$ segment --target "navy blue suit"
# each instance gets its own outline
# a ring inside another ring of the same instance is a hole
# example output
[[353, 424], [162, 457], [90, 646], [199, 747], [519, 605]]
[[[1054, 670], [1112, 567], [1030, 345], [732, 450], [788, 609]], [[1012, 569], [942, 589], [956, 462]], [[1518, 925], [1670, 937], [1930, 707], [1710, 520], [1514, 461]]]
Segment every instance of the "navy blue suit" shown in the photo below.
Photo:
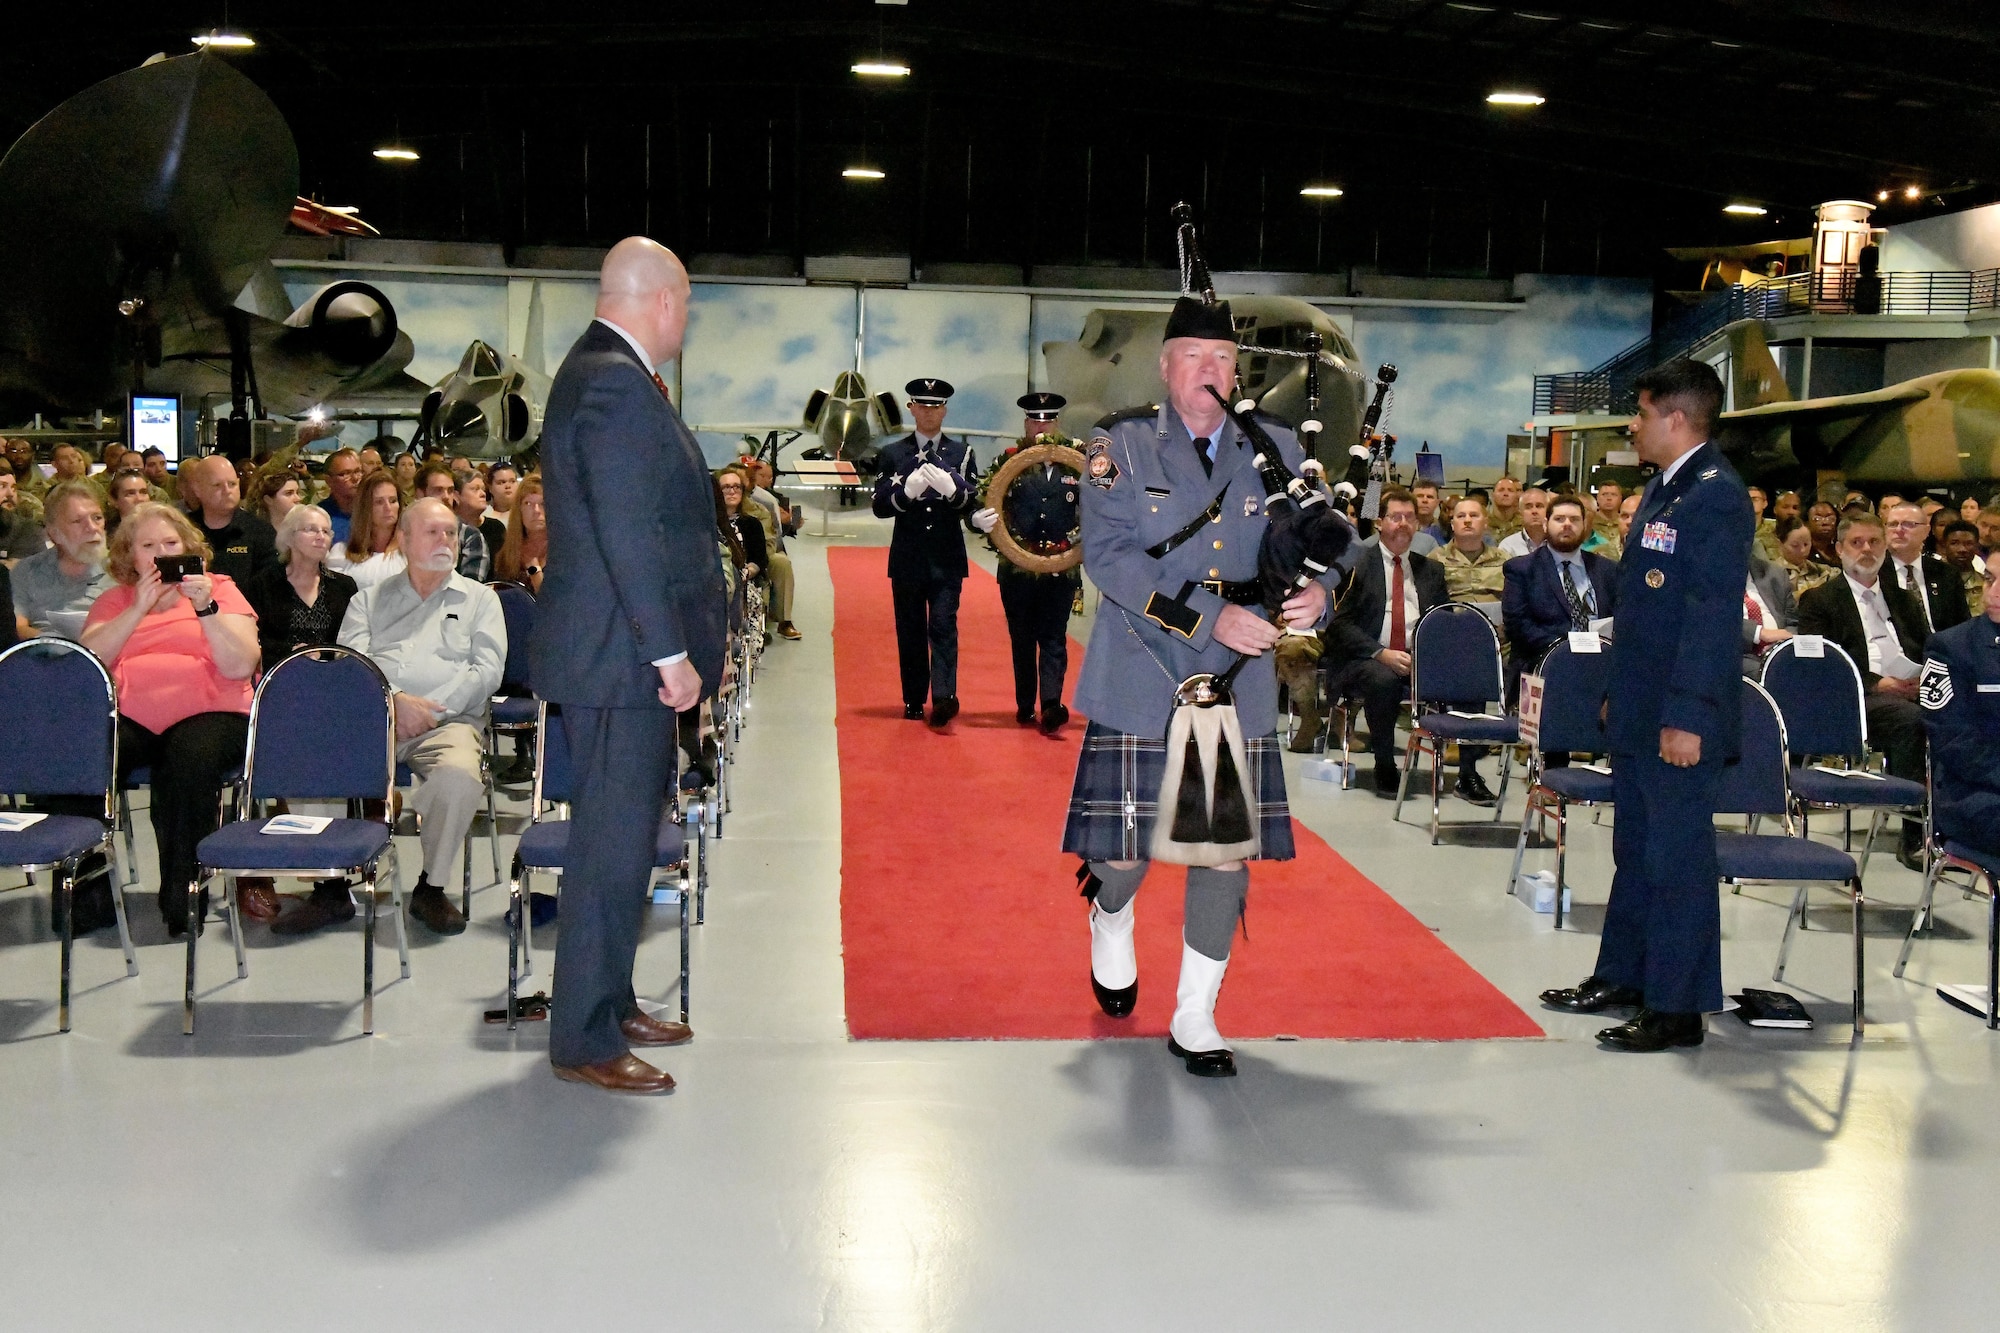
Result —
[[711, 483], [696, 443], [640, 358], [616, 331], [594, 321], [573, 346], [553, 381], [540, 448], [550, 554], [529, 655], [536, 695], [564, 707], [575, 785], [550, 1029], [550, 1060], [564, 1066], [599, 1063], [629, 1050], [619, 1023], [636, 1009], [632, 971], [665, 794], [675, 777], [675, 715], [659, 701], [660, 673], [652, 662], [685, 652], [709, 694], [719, 685], [725, 655], [726, 611]]
[[[995, 572], [1009, 631], [1017, 711], [1032, 711], [1038, 700], [1051, 704], [1061, 701], [1067, 668], [1068, 624], [1081, 575], [1074, 569], [1060, 574], [1040, 574], [1018, 568], [1002, 556]], [[1005, 518], [1009, 531], [1032, 552], [1056, 554], [1078, 540], [1080, 479], [1068, 470], [1047, 463], [1021, 474], [1007, 491]], [[1031, 443], [1077, 443], [1049, 433]]]
[[[1515, 670], [1534, 670], [1548, 650], [1574, 629], [1569, 599], [1564, 590], [1554, 551], [1546, 545], [1507, 562], [1503, 569], [1503, 619], [1509, 643], [1511, 664]], [[1618, 564], [1588, 552], [1578, 552], [1594, 599], [1593, 619], [1613, 616], [1618, 605]]]
[[[962, 584], [969, 570], [960, 520], [978, 506], [977, 491], [971, 480], [974, 460], [966, 443], [942, 434], [931, 448], [921, 451], [914, 433], [881, 448], [872, 508], [877, 517], [895, 520], [887, 565], [893, 593], [902, 691], [905, 705], [921, 707], [926, 699], [955, 698], [958, 649], [957, 616]], [[949, 498], [929, 489], [911, 501], [904, 486], [912, 472], [927, 462], [950, 472], [955, 488]]]
[[1983, 614], [1937, 633], [1929, 640], [1919, 694], [1931, 746], [1935, 827], [1943, 837], [1965, 843], [1985, 853], [2000, 853], [2000, 627]]
[[[1608, 724], [1616, 780], [1615, 871], [1595, 975], [1614, 985], [1642, 989], [1647, 1008], [1674, 1014], [1721, 1009], [1719, 879], [1712, 822], [1722, 766], [1740, 751], [1740, 634], [1755, 521], [1743, 482], [1711, 443], [1685, 455], [1670, 484], [1657, 475], [1643, 493], [1619, 566]], [[1662, 728], [1693, 732], [1701, 738], [1700, 761], [1687, 769], [1668, 765], [1659, 756]]]

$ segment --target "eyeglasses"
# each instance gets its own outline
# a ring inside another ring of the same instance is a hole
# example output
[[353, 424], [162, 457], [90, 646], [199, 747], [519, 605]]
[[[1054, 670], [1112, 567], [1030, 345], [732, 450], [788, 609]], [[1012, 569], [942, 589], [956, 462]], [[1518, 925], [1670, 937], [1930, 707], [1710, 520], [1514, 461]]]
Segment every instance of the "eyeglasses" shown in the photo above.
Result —
[[1921, 529], [1929, 525], [1921, 521], [1913, 521], [1903, 520], [1901, 521], [1891, 521], [1886, 524], [1886, 528], [1892, 531]]

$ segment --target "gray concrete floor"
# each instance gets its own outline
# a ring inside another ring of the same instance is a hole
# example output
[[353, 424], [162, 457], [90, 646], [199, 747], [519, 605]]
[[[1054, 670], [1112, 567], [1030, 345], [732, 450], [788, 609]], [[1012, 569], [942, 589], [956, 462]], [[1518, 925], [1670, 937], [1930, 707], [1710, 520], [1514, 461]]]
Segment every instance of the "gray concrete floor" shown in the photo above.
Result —
[[[1983, 1325], [1985, 1208], [1999, 1183], [1995, 1037], [1931, 993], [1936, 980], [1976, 980], [1983, 968], [1983, 905], [1946, 893], [1941, 938], [1921, 944], [1907, 982], [1888, 975], [1916, 879], [1883, 854], [1871, 866], [1868, 1038], [1849, 1045], [1846, 912], [1830, 897], [1796, 950], [1788, 984], [1823, 1020], [1812, 1034], [1755, 1033], [1721, 1016], [1700, 1050], [1641, 1058], [1600, 1053], [1590, 1036], [1603, 1022], [1541, 1012], [1534, 994], [1589, 972], [1609, 869], [1609, 831], [1580, 824], [1571, 865], [1580, 929], [1561, 933], [1502, 892], [1510, 851], [1495, 845], [1432, 846], [1370, 795], [1293, 781], [1296, 813], [1541, 1022], [1550, 1039], [1466, 1044], [1244, 1042], [1235, 1081], [1188, 1079], [1157, 1042], [850, 1043], [842, 1025], [837, 780], [825, 544], [817, 535], [796, 543], [802, 640], [767, 652], [694, 964], [695, 1044], [663, 1055], [681, 1089], [662, 1101], [623, 1100], [552, 1080], [539, 1026], [512, 1036], [479, 1020], [504, 987], [503, 889], [483, 888], [467, 935], [439, 942], [413, 926], [413, 978], [398, 983], [385, 927], [376, 1037], [359, 1036], [359, 933], [353, 926], [287, 945], [253, 929], [249, 980], [235, 981], [223, 930], [203, 939], [201, 1033], [179, 1035], [180, 951], [167, 945], [149, 894], [132, 896], [143, 974], [127, 981], [106, 935], [79, 948], [73, 1033], [54, 1034], [55, 952], [41, 892], [0, 894], [0, 1193], [9, 1207], [0, 1327], [43, 1330], [577, 1327], [589, 1323], [727, 1330], [1372, 1329], [1869, 1330]], [[1784, 911], [1775, 895], [1724, 897], [1729, 987], [1767, 982]], [[640, 961], [641, 990], [669, 1004], [677, 959], [670, 912], [662, 911]], [[833, 519], [831, 541], [881, 541], [882, 527], [853, 512]]]

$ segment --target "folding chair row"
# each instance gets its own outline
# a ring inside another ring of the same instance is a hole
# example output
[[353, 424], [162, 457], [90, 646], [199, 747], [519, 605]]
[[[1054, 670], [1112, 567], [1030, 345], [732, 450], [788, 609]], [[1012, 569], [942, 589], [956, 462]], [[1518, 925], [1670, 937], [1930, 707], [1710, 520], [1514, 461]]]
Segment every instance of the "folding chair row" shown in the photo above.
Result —
[[1431, 843], [1438, 844], [1443, 762], [1447, 746], [1499, 746], [1502, 752], [1501, 782], [1492, 819], [1497, 823], [1504, 808], [1514, 745], [1520, 740], [1517, 717], [1487, 714], [1486, 707], [1505, 701], [1503, 665], [1497, 633], [1486, 615], [1470, 604], [1444, 603], [1433, 607], [1420, 618], [1411, 642], [1411, 730], [1393, 818], [1398, 822], [1419, 752], [1431, 755]]

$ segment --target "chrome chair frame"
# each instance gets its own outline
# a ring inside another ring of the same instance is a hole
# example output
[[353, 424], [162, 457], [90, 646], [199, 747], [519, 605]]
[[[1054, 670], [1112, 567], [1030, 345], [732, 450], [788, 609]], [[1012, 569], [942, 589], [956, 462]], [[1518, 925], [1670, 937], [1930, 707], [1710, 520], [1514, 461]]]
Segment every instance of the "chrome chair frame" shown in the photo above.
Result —
[[376, 677], [382, 690], [385, 714], [385, 780], [383, 820], [391, 836], [375, 859], [359, 867], [237, 868], [197, 864], [198, 878], [189, 895], [183, 1034], [194, 1035], [195, 1021], [199, 897], [209, 880], [219, 875], [223, 879], [226, 915], [232, 936], [238, 980], [248, 978], [243, 923], [235, 891], [236, 879], [246, 876], [295, 879], [361, 878], [363, 922], [363, 1035], [373, 1035], [375, 925], [378, 912], [378, 871], [383, 860], [389, 862], [392, 898], [402, 979], [410, 978], [408, 935], [403, 909], [404, 896], [394, 838], [394, 816], [388, 797], [393, 789], [396, 765], [395, 690], [369, 656], [334, 644], [298, 650], [266, 670], [253, 697], [246, 742], [243, 781], [239, 789], [237, 819], [254, 817], [255, 765], [261, 706], [266, 688], [286, 662], [303, 655], [358, 658]]
[[[1919, 930], [1929, 931], [1935, 927], [1934, 892], [1945, 871], [1959, 871], [1968, 874], [1967, 895], [1983, 895], [1987, 901], [1987, 974], [1988, 1002], [1986, 1022], [1989, 1029], [2000, 1028], [2000, 877], [1988, 868], [1945, 851], [1945, 843], [1926, 822], [1926, 870], [1923, 890], [1900, 949], [1892, 975], [1902, 979]], [[1934, 760], [1927, 760], [1927, 769], [1934, 789]]]
[[78, 642], [51, 636], [27, 639], [0, 651], [0, 665], [19, 652], [53, 650], [80, 654], [96, 671], [104, 686], [109, 730], [109, 765], [104, 796], [104, 832], [100, 842], [59, 861], [11, 863], [11, 867], [27, 873], [29, 886], [34, 886], [34, 873], [49, 871], [62, 896], [58, 1014], [58, 1032], [71, 1031], [72, 969], [74, 949], [74, 891], [77, 883], [76, 872], [83, 859], [97, 851], [105, 857], [104, 869], [84, 878], [83, 883], [102, 874], [109, 884], [127, 978], [139, 975], [115, 853], [117, 826], [117, 730], [118, 714], [115, 683], [103, 661]]
[[[1553, 809], [1556, 828], [1555, 840], [1556, 890], [1553, 911], [1553, 929], [1562, 930], [1565, 917], [1563, 899], [1566, 882], [1566, 841], [1567, 807], [1572, 804], [1594, 809], [1603, 806], [1615, 806], [1615, 801], [1601, 801], [1565, 796], [1541, 785], [1545, 770], [1542, 746], [1538, 743], [1529, 747], [1524, 783], [1525, 805], [1507, 888], [1510, 894], [1519, 880], [1531, 824], [1538, 813], [1542, 816], [1544, 837], [1549, 813]], [[1558, 652], [1568, 652], [1567, 643], [1558, 640], [1537, 665], [1537, 674], [1545, 671], [1548, 661]]]
[[[1495, 679], [1494, 701], [1502, 702], [1504, 719], [1504, 665], [1497, 632], [1483, 613], [1467, 603], [1444, 602], [1423, 613], [1410, 636], [1411, 654], [1410, 732], [1392, 820], [1400, 823], [1400, 812], [1406, 799], [1416, 756], [1425, 750], [1431, 753], [1431, 845], [1438, 845], [1442, 788], [1442, 762], [1448, 745], [1468, 743], [1428, 732], [1423, 727], [1427, 712], [1442, 711], [1437, 700], [1421, 700], [1416, 693], [1420, 679], [1418, 650], [1421, 645], [1423, 623], [1436, 615], [1473, 615], [1484, 625], [1492, 650]], [[1500, 782], [1491, 823], [1498, 823], [1503, 814], [1515, 742], [1471, 740], [1472, 745], [1493, 745], [1502, 755]]]

